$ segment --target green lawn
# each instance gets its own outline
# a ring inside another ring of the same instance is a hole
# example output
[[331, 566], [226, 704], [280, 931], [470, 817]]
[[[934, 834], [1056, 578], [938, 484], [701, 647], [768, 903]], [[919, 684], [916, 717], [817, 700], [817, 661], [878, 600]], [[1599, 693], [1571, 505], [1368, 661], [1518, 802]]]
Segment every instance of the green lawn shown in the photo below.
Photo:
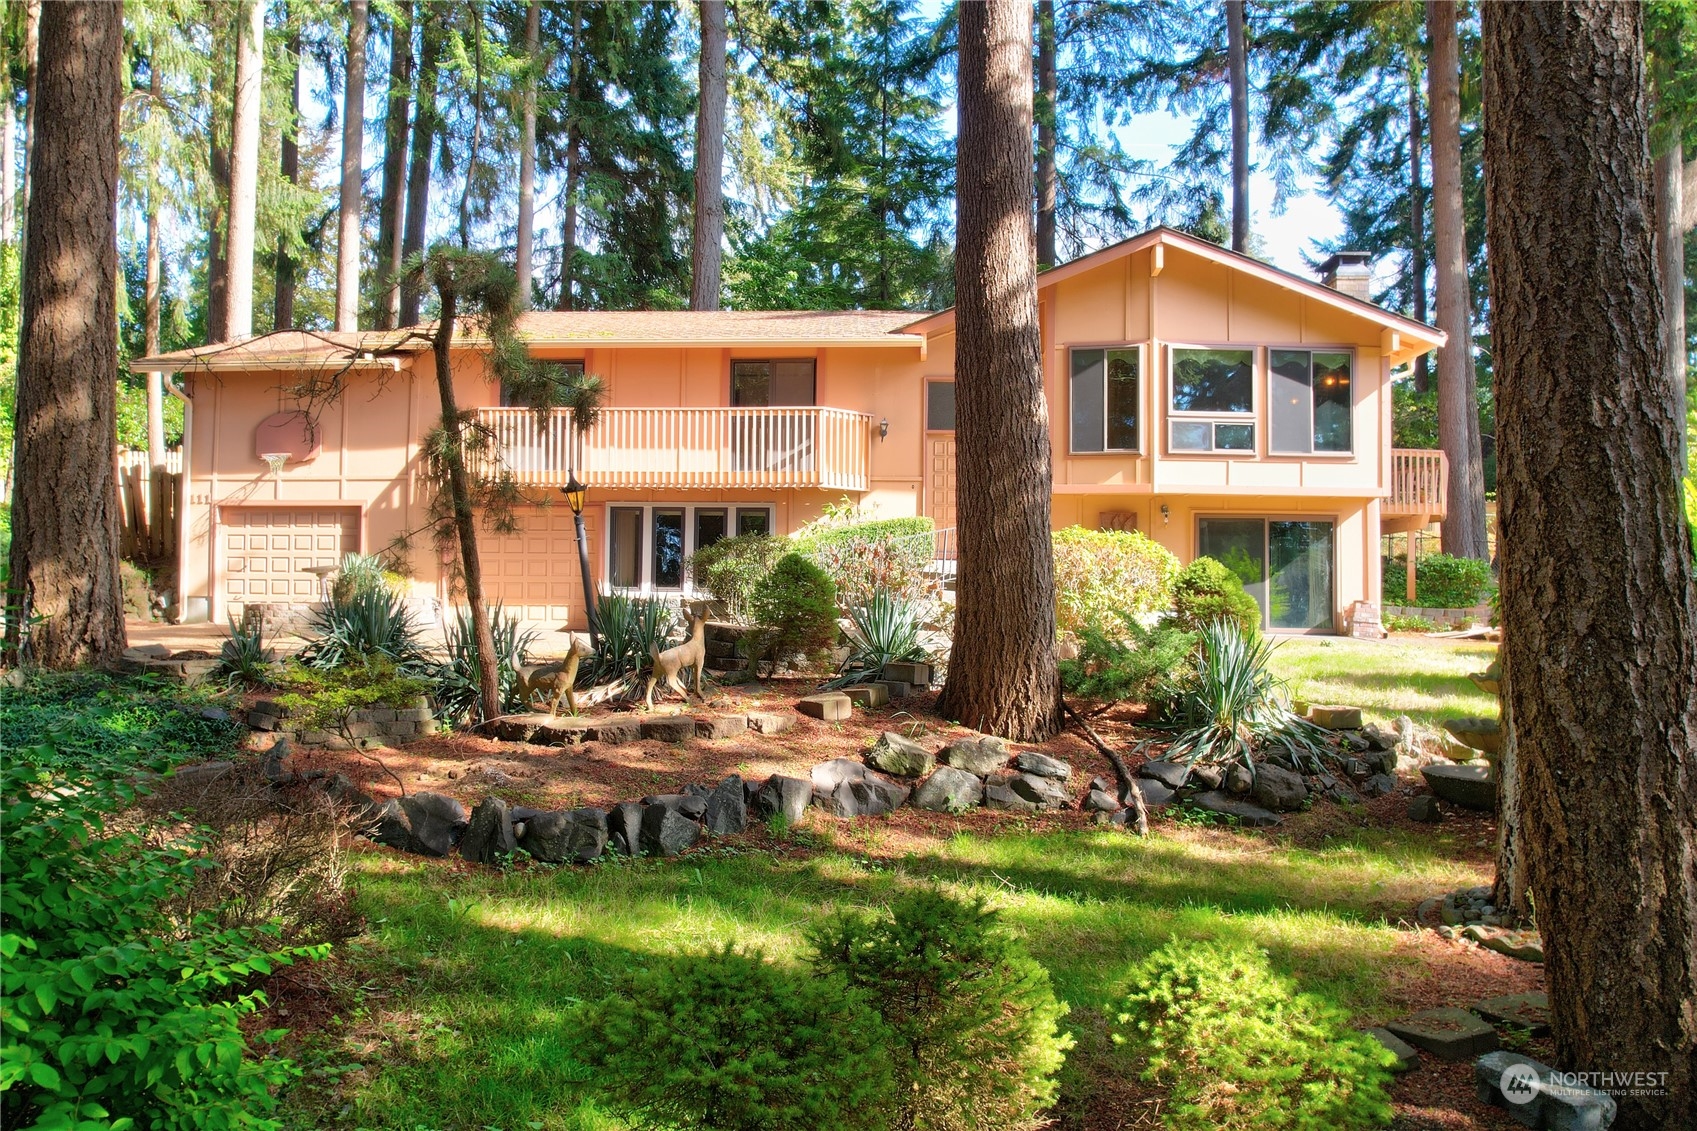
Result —
[[1496, 657], [1496, 644], [1409, 639], [1374, 642], [1332, 637], [1288, 638], [1274, 648], [1273, 669], [1289, 682], [1293, 696], [1308, 702], [1362, 706], [1368, 718], [1387, 725], [1403, 714], [1428, 727], [1439, 728], [1444, 719], [1459, 716], [1498, 717], [1496, 698], [1479, 690], [1466, 676], [1486, 669]]
[[1118, 831], [1016, 831], [992, 837], [958, 833], [900, 854], [864, 850], [882, 843], [883, 832], [809, 818], [823, 831], [795, 835], [837, 839], [808, 855], [732, 847], [675, 861], [621, 862], [586, 870], [528, 868], [507, 873], [465, 872], [378, 851], [356, 853], [355, 880], [370, 923], [368, 937], [347, 951], [340, 975], [360, 1003], [309, 1042], [302, 1056], [309, 1073], [289, 1097], [289, 1124], [401, 1128], [615, 1128], [595, 1107], [586, 1073], [574, 1060], [573, 1004], [605, 993], [617, 972], [661, 954], [698, 952], [727, 941], [761, 949], [803, 975], [798, 959], [804, 927], [837, 908], [876, 905], [908, 885], [931, 883], [991, 901], [1049, 971], [1079, 1043], [1069, 1058], [1062, 1094], [1080, 1102], [1128, 1070], [1106, 1037], [1105, 1017], [1127, 967], [1170, 937], [1255, 941], [1302, 984], [1368, 1020], [1383, 1020], [1388, 967], [1413, 961], [1397, 950], [1397, 922], [1424, 896], [1487, 880], [1479, 869], [1454, 862], [1462, 853], [1446, 827], [1414, 835], [1365, 827], [1334, 809], [1335, 836], [1308, 836], [1319, 848], [1296, 848], [1241, 834], [1158, 823], [1158, 834], [1142, 841]]

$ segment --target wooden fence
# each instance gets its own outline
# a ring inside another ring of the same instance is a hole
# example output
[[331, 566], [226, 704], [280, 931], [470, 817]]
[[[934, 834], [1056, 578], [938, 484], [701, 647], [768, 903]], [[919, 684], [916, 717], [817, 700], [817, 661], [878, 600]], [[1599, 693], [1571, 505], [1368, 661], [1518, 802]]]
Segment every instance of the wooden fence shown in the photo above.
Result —
[[177, 550], [179, 508], [181, 497], [181, 450], [168, 450], [165, 465], [156, 473], [150, 466], [145, 451], [120, 449], [117, 458], [117, 490], [120, 513], [120, 553], [124, 558], [144, 564], [162, 563], [175, 557]]

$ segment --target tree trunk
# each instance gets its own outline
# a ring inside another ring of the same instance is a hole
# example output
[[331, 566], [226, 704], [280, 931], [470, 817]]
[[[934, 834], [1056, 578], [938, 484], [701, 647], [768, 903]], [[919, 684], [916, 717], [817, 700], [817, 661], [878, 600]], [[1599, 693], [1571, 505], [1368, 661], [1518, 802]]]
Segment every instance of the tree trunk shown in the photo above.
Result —
[[[145, 353], [155, 357], [160, 351], [161, 325], [162, 255], [159, 211], [156, 199], [157, 185], [149, 185], [147, 198], [148, 208], [146, 235], [144, 310]], [[165, 450], [163, 414], [164, 373], [151, 371], [147, 376], [146, 397], [147, 419], [147, 448], [150, 468], [156, 475], [164, 470]], [[149, 116], [162, 108], [162, 87], [159, 68], [155, 59], [150, 65]]]
[[225, 330], [230, 338], [248, 338], [253, 332], [255, 229], [262, 102], [265, 4], [260, 0], [242, 0], [237, 10], [235, 83], [230, 156], [230, 202]]
[[[442, 37], [438, 13], [427, 7], [423, 11], [420, 55], [414, 103], [414, 116], [402, 256], [403, 260], [423, 251], [426, 241], [432, 153], [440, 122], [436, 103], [438, 66]], [[399, 318], [401, 326], [414, 326], [419, 322], [422, 293], [416, 277], [402, 279]]]
[[209, 146], [208, 169], [212, 201], [207, 216], [207, 298], [205, 311], [206, 337], [209, 345], [228, 340], [228, 241], [230, 186], [230, 139], [228, 129], [233, 58], [230, 52], [234, 30], [233, 10], [214, 7], [208, 10], [213, 50], [208, 131]]
[[1249, 229], [1249, 123], [1245, 10], [1243, 0], [1226, 0], [1228, 40], [1228, 62], [1230, 86], [1232, 211], [1232, 250], [1247, 253]]
[[[284, 180], [291, 184], [299, 184], [299, 152], [298, 135], [301, 101], [300, 34], [297, 27], [290, 30], [287, 49], [291, 71], [291, 87], [289, 111], [280, 142], [280, 171]], [[279, 235], [275, 263], [273, 329], [293, 328], [297, 277], [297, 266], [289, 252], [284, 235]]]
[[581, 141], [578, 120], [581, 93], [582, 57], [582, 6], [574, 4], [572, 8], [571, 67], [567, 112], [566, 180], [562, 203], [562, 236], [560, 292], [556, 304], [556, 310], [567, 311], [574, 309], [574, 264], [577, 245], [577, 200], [581, 163]]
[[364, 133], [365, 58], [369, 19], [369, 0], [351, 0], [346, 58], [341, 147], [335, 329], [354, 333], [359, 327], [360, 271], [362, 204], [362, 158]]
[[385, 148], [378, 222], [377, 269], [381, 293], [374, 321], [377, 329], [390, 330], [398, 326], [400, 309], [400, 274], [405, 216], [403, 196], [406, 174], [412, 59], [410, 27], [398, 12], [393, 16], [389, 39], [390, 68], [385, 110]]
[[439, 285], [440, 311], [434, 342], [434, 365], [442, 411], [441, 421], [448, 438], [443, 453], [460, 552], [462, 575], [476, 643], [482, 715], [486, 722], [500, 715], [498, 672], [492, 630], [484, 602], [479, 551], [469, 475], [466, 467], [462, 421], [455, 396], [450, 352], [457, 309], [457, 296], [452, 283], [445, 280]]
[[1501, 726], [1503, 741], [1497, 764], [1498, 796], [1496, 815], [1497, 821], [1496, 869], [1491, 900], [1506, 923], [1517, 925], [1528, 923], [1532, 916], [1525, 840], [1524, 811], [1521, 804], [1519, 788], [1520, 776], [1511, 712], [1508, 706], [1508, 697], [1503, 695], [1501, 710]]
[[695, 192], [691, 310], [719, 310], [724, 212], [722, 177], [726, 100], [726, 13], [724, 0], [699, 0], [701, 43], [699, 63], [699, 98], [696, 124], [694, 184]]
[[939, 713], [975, 729], [1023, 741], [1043, 741], [1060, 729], [1050, 511], [1052, 475], [1037, 306], [1033, 225], [1032, 12], [1030, 0], [992, 0], [960, 7], [956, 284], [957, 463], [962, 489], [958, 502], [959, 570], [955, 635], [947, 682], [938, 704]]
[[42, 104], [33, 151], [19, 349], [15, 425], [15, 471], [5, 651], [52, 668], [114, 663], [126, 646], [119, 568], [115, 459], [118, 264], [116, 243], [123, 57], [123, 8], [115, 2], [64, 2], [47, 5], [42, 14], [41, 48], [34, 100]]
[[[1410, 192], [1409, 209], [1411, 286], [1414, 318], [1422, 323], [1428, 320], [1425, 216], [1426, 196], [1423, 181], [1423, 118], [1420, 97], [1421, 86], [1418, 65], [1413, 58], [1414, 49], [1410, 48], [1408, 104], [1408, 117]], [[1413, 362], [1413, 385], [1416, 393], [1425, 394], [1430, 389], [1429, 356], [1424, 353]]]
[[534, 249], [537, 93], [540, 40], [540, 0], [530, 0], [526, 8], [525, 64], [529, 71], [526, 79], [522, 115], [519, 191], [516, 242], [517, 299], [522, 308], [530, 307]]
[[1440, 446], [1448, 457], [1447, 511], [1441, 527], [1442, 550], [1456, 556], [1488, 561], [1481, 445], [1478, 420], [1477, 381], [1473, 360], [1462, 182], [1457, 14], [1455, 0], [1427, 0], [1427, 16], [1430, 51], [1428, 72], [1438, 328], [1448, 334], [1448, 342], [1438, 353], [1438, 426]]
[[9, 76], [0, 75], [0, 99], [3, 103], [3, 116], [0, 120], [0, 149], [4, 155], [4, 160], [0, 162], [0, 242], [10, 246], [16, 238], [16, 189], [15, 166], [16, 142], [16, 119]]
[[[1656, 221], [1658, 236], [1658, 270], [1664, 314], [1664, 355], [1667, 392], [1676, 418], [1683, 419], [1686, 411], [1688, 370], [1685, 311], [1685, 257], [1683, 217], [1683, 146], [1676, 137], [1667, 151], [1656, 159], [1654, 169]], [[1681, 428], [1680, 467], [1686, 467], [1686, 431]]]
[[1697, 1127], [1697, 806], [1697, 592], [1676, 464], [1680, 427], [1666, 391], [1662, 309], [1656, 255], [1640, 5], [1593, 2], [1482, 5], [1486, 195], [1498, 425], [1504, 671], [1514, 729], [1529, 872], [1544, 948], [1557, 1064], [1565, 1070], [1664, 1073], [1658, 1095], [1618, 1094], [1620, 1128]]
[[25, 90], [23, 173], [18, 204], [26, 228], [31, 187], [31, 171], [36, 133], [37, 76], [39, 51], [39, 30], [41, 11], [41, 0], [25, 0], [24, 72]]
[[1039, 268], [1053, 267], [1057, 262], [1056, 210], [1058, 197], [1056, 124], [1058, 111], [1057, 51], [1054, 0], [1037, 0], [1037, 21], [1038, 100], [1035, 109], [1037, 119], [1036, 250]]

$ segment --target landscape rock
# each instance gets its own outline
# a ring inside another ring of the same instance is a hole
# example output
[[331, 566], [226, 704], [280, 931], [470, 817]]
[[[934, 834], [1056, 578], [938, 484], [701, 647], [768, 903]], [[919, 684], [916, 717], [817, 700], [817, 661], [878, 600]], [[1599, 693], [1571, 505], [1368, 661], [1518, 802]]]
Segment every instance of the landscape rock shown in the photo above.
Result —
[[936, 763], [933, 755], [921, 745], [894, 732], [884, 731], [865, 756], [866, 765], [886, 773], [907, 777], [919, 777], [931, 772]]
[[1219, 766], [1198, 764], [1191, 767], [1189, 782], [1196, 787], [1206, 790], [1218, 790], [1222, 787], [1224, 779], [1224, 772]]
[[1022, 751], [1013, 758], [1014, 767], [1024, 773], [1064, 783], [1070, 779], [1072, 771], [1071, 765], [1063, 761], [1035, 751]]
[[1288, 812], [1300, 809], [1308, 796], [1308, 789], [1302, 777], [1298, 773], [1268, 764], [1258, 767], [1250, 797], [1259, 805], [1275, 811]]
[[813, 789], [810, 781], [781, 775], [774, 775], [761, 784], [756, 794], [754, 808], [758, 816], [765, 818], [781, 813], [786, 822], [793, 825], [801, 820], [812, 797]]
[[675, 743], [684, 742], [696, 736], [696, 722], [693, 718], [685, 716], [671, 716], [667, 717], [644, 719], [640, 724], [640, 734], [643, 739]]
[[324, 790], [331, 799], [348, 811], [356, 831], [362, 832], [378, 820], [382, 808], [367, 794], [354, 785], [345, 775], [337, 773], [322, 785]]
[[1032, 773], [1021, 773], [1009, 780], [1008, 787], [1021, 798], [1039, 807], [1064, 808], [1069, 806], [1071, 798], [1065, 788], [1052, 779]]
[[491, 797], [479, 803], [471, 812], [466, 830], [461, 836], [458, 848], [461, 856], [467, 861], [492, 866], [511, 856], [517, 847], [509, 805], [503, 800]]
[[1113, 792], [1113, 786], [1108, 780], [1099, 775], [1092, 778], [1087, 786], [1087, 790], [1094, 791]]
[[1357, 707], [1332, 705], [1310, 705], [1308, 719], [1316, 725], [1329, 730], [1359, 730], [1362, 726], [1361, 710]]
[[704, 831], [715, 836], [725, 836], [743, 832], [749, 824], [742, 777], [733, 774], [724, 779], [713, 791], [707, 802], [702, 821]]
[[1235, 817], [1243, 827], [1269, 827], [1282, 823], [1282, 818], [1269, 810], [1233, 798], [1221, 791], [1212, 790], [1197, 795], [1193, 800], [1194, 804], [1205, 811]]
[[[1152, 809], [1170, 805], [1177, 797], [1177, 792], [1160, 780], [1139, 777], [1138, 788], [1144, 799], [1146, 807]], [[1131, 805], [1128, 792], [1122, 791], [1120, 797], [1122, 804]]]
[[459, 801], [441, 794], [430, 792], [419, 792], [399, 799], [398, 804], [405, 816], [410, 830], [410, 837], [405, 850], [424, 855], [439, 857], [448, 855], [469, 823], [467, 812]]
[[795, 724], [795, 716], [786, 712], [753, 712], [746, 716], [748, 728], [758, 733], [769, 736], [785, 733], [792, 729]]
[[941, 762], [983, 778], [1005, 767], [1009, 754], [1004, 740], [991, 736], [959, 740], [944, 748], [940, 756]]
[[890, 698], [888, 687], [882, 683], [866, 683], [847, 687], [842, 690], [855, 704], [864, 708], [876, 707], [886, 705]]
[[1394, 749], [1386, 750], [1369, 750], [1361, 758], [1374, 773], [1390, 775], [1395, 773], [1398, 767], [1399, 758]]
[[1526, 1126], [1554, 1131], [1602, 1131], [1612, 1124], [1617, 1114], [1616, 1100], [1605, 1092], [1585, 1085], [1556, 1082], [1552, 1068], [1524, 1055], [1506, 1051], [1491, 1051], [1480, 1057], [1474, 1065], [1477, 1094], [1481, 1102], [1501, 1107], [1517, 1121]]
[[1151, 760], [1140, 766], [1136, 772], [1136, 776], [1160, 782], [1169, 789], [1175, 791], [1183, 787], [1190, 775], [1190, 767], [1175, 762], [1156, 760]]
[[715, 740], [741, 736], [748, 731], [748, 722], [745, 716], [699, 716], [694, 719], [695, 736], [702, 739]]
[[936, 812], [956, 812], [979, 806], [983, 801], [985, 786], [983, 781], [971, 773], [951, 766], [938, 767], [916, 790], [911, 800], [913, 807]]
[[705, 812], [707, 800], [704, 795], [684, 793], [645, 796], [640, 802], [645, 808], [657, 805], [672, 809], [692, 820], [699, 820]]
[[366, 834], [375, 843], [403, 851], [410, 851], [412, 840], [410, 825], [406, 814], [397, 800], [391, 799], [381, 804], [372, 814]]
[[811, 772], [812, 786], [815, 792], [830, 794], [842, 783], [863, 779], [868, 773], [866, 765], [848, 758], [836, 758], [813, 767]]
[[608, 813], [609, 848], [616, 853], [625, 856], [637, 856], [641, 850], [641, 827], [643, 807], [634, 801], [616, 804]]
[[1394, 732], [1388, 731], [1376, 724], [1369, 723], [1362, 726], [1359, 732], [1366, 743], [1370, 752], [1384, 752], [1393, 751], [1398, 741], [1397, 736]]
[[1388, 1030], [1380, 1027], [1373, 1027], [1364, 1031], [1397, 1057], [1397, 1064], [1392, 1070], [1398, 1074], [1418, 1068], [1418, 1054], [1417, 1050]]
[[1022, 797], [1006, 784], [993, 782], [986, 784], [984, 792], [985, 807], [991, 809], [1021, 812], [1037, 812], [1038, 806]]
[[902, 805], [913, 791], [907, 788], [868, 772], [863, 778], [844, 781], [828, 794], [815, 791], [814, 802], [831, 815], [845, 818], [860, 816], [874, 817], [886, 815]]
[[1360, 788], [1363, 795], [1370, 798], [1375, 798], [1385, 796], [1395, 791], [1397, 784], [1396, 778], [1386, 773], [1375, 773], [1367, 778], [1362, 784]]
[[802, 714], [825, 721], [841, 721], [851, 717], [853, 708], [852, 701], [845, 695], [839, 692], [828, 692], [804, 697], [797, 702], [797, 710]]
[[597, 859], [605, 852], [609, 838], [609, 826], [606, 811], [596, 808], [582, 808], [568, 811], [549, 811], [536, 814], [525, 821], [525, 835], [518, 840], [518, 845], [537, 860], [549, 863], [587, 864]]
[[1410, 801], [1407, 812], [1409, 819], [1425, 823], [1439, 823], [1442, 819], [1442, 814], [1436, 797], [1424, 794], [1415, 797]]
[[1082, 805], [1083, 811], [1092, 812], [1110, 813], [1118, 811], [1121, 807], [1117, 799], [1110, 793], [1100, 790], [1091, 790], [1086, 796]]
[[1254, 777], [1248, 769], [1239, 763], [1230, 767], [1227, 771], [1224, 783], [1224, 787], [1227, 792], [1237, 796], [1249, 795], [1254, 786]]
[[1411, 1017], [1386, 1023], [1385, 1028], [1409, 1043], [1443, 1060], [1452, 1062], [1466, 1060], [1498, 1048], [1498, 1037], [1494, 1028], [1467, 1010], [1446, 1007], [1422, 1011]]
[[1530, 992], [1494, 997], [1477, 1003], [1471, 1008], [1474, 1012], [1495, 1023], [1510, 1025], [1527, 1031], [1534, 1036], [1541, 1036], [1550, 1032], [1549, 1017], [1549, 1001], [1546, 993], [1540, 992]]
[[701, 833], [701, 825], [666, 804], [650, 804], [643, 809], [639, 844], [645, 853], [666, 857], [675, 856], [695, 844]]
[[1437, 796], [1461, 807], [1484, 812], [1494, 812], [1496, 803], [1497, 783], [1491, 778], [1489, 766], [1434, 763], [1422, 768], [1421, 772], [1427, 784]]

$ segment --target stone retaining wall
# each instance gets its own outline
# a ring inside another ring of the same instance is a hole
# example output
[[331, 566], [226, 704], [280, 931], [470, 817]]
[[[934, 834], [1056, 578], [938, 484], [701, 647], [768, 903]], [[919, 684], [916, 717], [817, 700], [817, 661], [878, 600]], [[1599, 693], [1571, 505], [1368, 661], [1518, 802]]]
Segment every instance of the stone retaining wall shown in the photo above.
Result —
[[247, 725], [256, 730], [278, 733], [298, 745], [340, 748], [369, 743], [373, 745], [388, 744], [392, 741], [406, 741], [438, 732], [438, 722], [426, 699], [421, 697], [411, 703], [359, 709], [350, 713], [344, 734], [334, 731], [291, 726], [288, 710], [269, 700], [257, 701], [247, 712]]

